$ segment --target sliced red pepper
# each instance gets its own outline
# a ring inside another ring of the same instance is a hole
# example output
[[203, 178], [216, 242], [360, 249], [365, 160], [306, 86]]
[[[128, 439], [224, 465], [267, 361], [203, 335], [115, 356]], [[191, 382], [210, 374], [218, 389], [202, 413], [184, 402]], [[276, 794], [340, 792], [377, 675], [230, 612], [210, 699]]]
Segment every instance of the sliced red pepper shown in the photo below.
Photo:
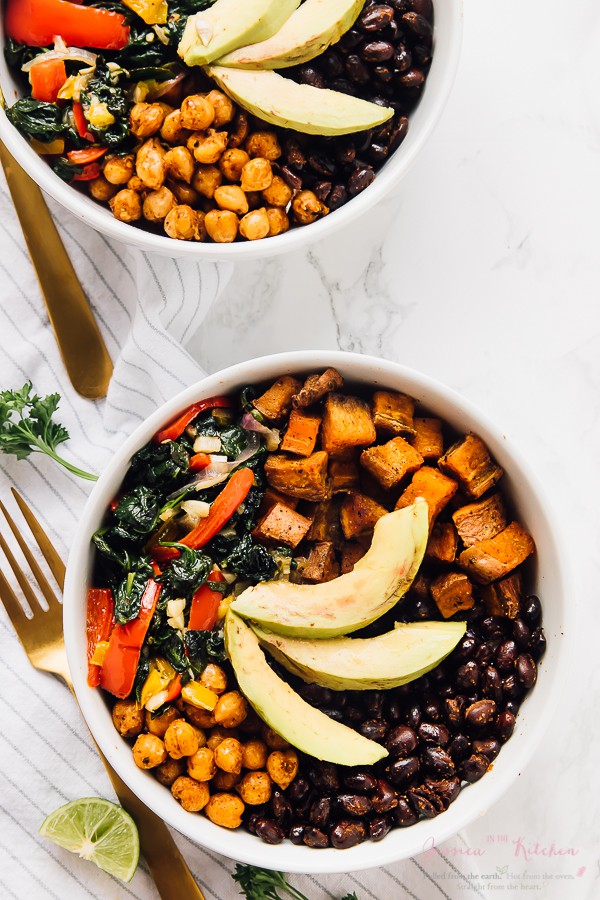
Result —
[[101, 669], [100, 680], [101, 687], [121, 699], [126, 698], [132, 691], [139, 663], [141, 651], [147, 631], [155, 611], [162, 586], [150, 578], [141, 599], [141, 607], [138, 617], [124, 625], [116, 625], [111, 634], [108, 649]]
[[208, 467], [211, 462], [211, 458], [209, 454], [203, 453], [198, 453], [191, 456], [189, 462], [189, 471], [195, 472], [196, 471], [200, 471]]
[[165, 698], [164, 703], [169, 703], [176, 699], [181, 694], [182, 686], [182, 677], [179, 673], [173, 680], [170, 684], [167, 690], [167, 694]]
[[51, 59], [49, 60], [43, 60], [33, 65], [29, 72], [29, 76], [32, 97], [36, 100], [55, 103], [57, 101], [59, 91], [64, 84], [67, 78], [66, 69], [64, 60], [58, 59]]
[[91, 142], [96, 140], [89, 130], [87, 121], [84, 114], [82, 104], [77, 101], [73, 101], [73, 115], [76, 128], [80, 137]]
[[100, 682], [101, 666], [94, 664], [90, 662], [99, 641], [108, 641], [114, 624], [114, 601], [111, 589], [95, 588], [89, 588], [87, 596], [87, 605], [86, 628], [87, 637], [88, 685], [95, 688]]
[[116, 50], [121, 49], [128, 43], [130, 30], [123, 15], [108, 10], [79, 5], [63, 0], [8, 0], [5, 16], [5, 30], [7, 35], [16, 41], [32, 46], [44, 47], [53, 44], [56, 36], [60, 36], [69, 46]]
[[67, 156], [70, 162], [79, 165], [87, 165], [97, 160], [107, 152], [107, 147], [97, 146], [78, 150], [72, 150], [67, 153]]
[[198, 588], [194, 594], [192, 601], [188, 626], [189, 630], [212, 630], [217, 620], [218, 610], [222, 595], [219, 591], [212, 590], [207, 582], [222, 583], [226, 580], [220, 571], [212, 571], [208, 576], [207, 581]]
[[155, 435], [155, 440], [159, 443], [169, 440], [175, 440], [181, 436], [188, 425], [202, 412], [208, 409], [232, 407], [232, 401], [229, 397], [219, 396], [197, 402], [191, 406], [183, 413]]
[[80, 173], [73, 176], [73, 181], [90, 181], [99, 177], [101, 173], [100, 165], [96, 162], [93, 162], [88, 165], [86, 165]]

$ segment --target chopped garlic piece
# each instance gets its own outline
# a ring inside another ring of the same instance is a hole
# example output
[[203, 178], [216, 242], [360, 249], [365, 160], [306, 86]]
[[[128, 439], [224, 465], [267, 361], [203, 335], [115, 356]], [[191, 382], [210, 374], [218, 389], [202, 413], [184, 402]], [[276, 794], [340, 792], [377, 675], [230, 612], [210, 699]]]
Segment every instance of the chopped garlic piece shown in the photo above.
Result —
[[194, 500], [186, 500], [181, 503], [181, 507], [184, 512], [194, 517], [203, 518], [208, 517], [210, 510], [210, 504], [204, 501]]
[[176, 617], [183, 613], [186, 605], [186, 600], [182, 598], [168, 600], [166, 609], [168, 617]]
[[196, 454], [201, 452], [209, 454], [214, 453], [218, 453], [221, 449], [221, 440], [219, 436], [200, 435], [196, 439], [193, 446], [193, 449]]

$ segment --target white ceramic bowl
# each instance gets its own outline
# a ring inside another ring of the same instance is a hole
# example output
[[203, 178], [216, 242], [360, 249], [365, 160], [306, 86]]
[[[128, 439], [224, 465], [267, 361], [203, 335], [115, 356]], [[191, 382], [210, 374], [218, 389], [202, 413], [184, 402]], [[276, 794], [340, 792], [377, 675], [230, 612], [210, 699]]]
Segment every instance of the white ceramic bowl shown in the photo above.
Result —
[[[355, 218], [378, 202], [387, 198], [412, 165], [440, 117], [450, 92], [458, 62], [462, 33], [462, 0], [435, 0], [435, 49], [431, 69], [418, 108], [411, 114], [408, 134], [401, 146], [383, 167], [372, 185], [340, 209], [307, 227], [299, 227], [277, 237], [251, 242], [238, 242], [229, 245], [190, 243], [147, 232], [116, 220], [108, 209], [62, 181], [9, 122], [0, 108], [0, 138], [21, 165], [40, 187], [84, 222], [107, 235], [143, 250], [156, 252], [169, 256], [216, 260], [238, 260], [278, 255], [322, 239]], [[8, 105], [12, 105], [19, 95], [18, 88], [6, 65], [4, 56], [0, 53], [0, 84]], [[4, 46], [3, 25], [0, 21], [0, 43]]]
[[[175, 396], [139, 426], [116, 454], [94, 488], [83, 513], [69, 560], [64, 598], [64, 626], [69, 663], [79, 703], [94, 738], [121, 777], [142, 800], [173, 827], [201, 845], [239, 861], [291, 872], [341, 872], [379, 866], [416, 854], [443, 841], [488, 810], [523, 769], [532, 756], [545, 727], [552, 715], [560, 684], [565, 680], [570, 630], [567, 614], [570, 583], [561, 547], [565, 547], [545, 499], [550, 492], [537, 483], [504, 434], [480, 412], [454, 392], [424, 375], [390, 362], [344, 352], [310, 351], [282, 353], [242, 363], [208, 377]], [[460, 432], [478, 432], [506, 473], [502, 484], [520, 520], [533, 534], [538, 548], [530, 585], [542, 598], [548, 647], [540, 667], [538, 683], [522, 707], [513, 736], [502, 750], [493, 767], [480, 782], [465, 788], [447, 812], [432, 820], [424, 820], [409, 828], [393, 830], [381, 843], [367, 842], [347, 851], [309, 849], [286, 842], [273, 848], [242, 830], [226, 832], [202, 816], [185, 812], [165, 787], [135, 765], [130, 748], [113, 727], [110, 712], [101, 690], [88, 688], [85, 638], [86, 596], [93, 554], [90, 538], [101, 523], [110, 502], [117, 493], [133, 453], [143, 446], [161, 426], [197, 399], [236, 391], [246, 384], [272, 380], [284, 373], [308, 373], [329, 367], [337, 366], [347, 380], [407, 392]]]

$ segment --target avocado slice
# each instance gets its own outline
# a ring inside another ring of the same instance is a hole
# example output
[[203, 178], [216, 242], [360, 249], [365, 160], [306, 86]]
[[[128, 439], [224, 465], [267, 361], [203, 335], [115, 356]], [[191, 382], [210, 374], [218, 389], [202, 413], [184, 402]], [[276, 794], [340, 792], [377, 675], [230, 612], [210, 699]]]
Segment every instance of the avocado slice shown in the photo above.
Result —
[[256, 68], [277, 69], [301, 64], [313, 59], [334, 43], [353, 25], [364, 5], [364, 0], [305, 0], [301, 7], [295, 11], [278, 31], [266, 40], [242, 47], [219, 59], [219, 65], [243, 68]]
[[374, 638], [365, 639], [341, 637], [324, 640], [314, 640], [291, 638], [269, 632], [254, 625], [254, 630], [262, 646], [289, 671], [309, 683], [315, 683], [334, 690], [385, 690], [402, 685], [418, 678], [438, 665], [454, 648], [466, 631], [466, 622], [449, 622], [427, 621], [402, 624], [397, 623], [394, 630]]
[[366, 626], [391, 609], [410, 587], [423, 558], [428, 538], [428, 506], [425, 500], [418, 498], [413, 505], [384, 515], [377, 521], [370, 550], [355, 566], [353, 571], [327, 582], [313, 585], [278, 581], [264, 582], [246, 589], [230, 606], [234, 612], [277, 633], [294, 637], [327, 638], [346, 634]]
[[245, 622], [229, 610], [225, 620], [225, 643], [240, 689], [260, 717], [273, 729], [296, 748], [319, 759], [347, 766], [369, 765], [389, 755], [384, 747], [330, 718], [304, 701], [289, 685], [276, 675], [267, 662], [256, 635]]
[[369, 129], [381, 124], [393, 116], [394, 110], [332, 90], [316, 88], [305, 84], [299, 84], [270, 70], [246, 70], [229, 68], [222, 66], [209, 66], [207, 72], [230, 97], [252, 114], [269, 123], [304, 133], [331, 136], [346, 134]]
[[300, 4], [300, 0], [245, 0], [241, 3], [237, 0], [218, 0], [209, 8], [189, 16], [177, 51], [188, 66], [205, 65], [225, 54], [247, 43], [261, 42], [276, 33]]

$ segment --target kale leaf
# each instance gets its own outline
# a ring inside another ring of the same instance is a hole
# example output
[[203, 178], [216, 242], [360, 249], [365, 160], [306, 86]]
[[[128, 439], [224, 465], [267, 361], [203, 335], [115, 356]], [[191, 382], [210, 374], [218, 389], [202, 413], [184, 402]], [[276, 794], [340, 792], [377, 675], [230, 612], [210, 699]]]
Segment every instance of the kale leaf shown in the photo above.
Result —
[[71, 162], [63, 157], [60, 157], [50, 164], [52, 169], [64, 182], [70, 183], [73, 179], [75, 175], [80, 174], [83, 170], [83, 166]]
[[129, 129], [129, 104], [123, 88], [119, 86], [120, 73], [111, 73], [102, 57], [98, 57], [94, 75], [87, 84], [85, 92], [80, 95], [84, 109], [96, 104], [105, 104], [107, 109], [115, 117], [115, 122], [106, 128], [99, 129], [89, 125], [90, 130], [101, 143], [110, 148], [123, 147], [133, 143], [133, 139]]
[[230, 548], [224, 559], [220, 560], [220, 564], [225, 568], [253, 582], [257, 582], [273, 579], [278, 569], [277, 564], [267, 549], [254, 541], [250, 534], [246, 534]]
[[118, 504], [114, 512], [115, 517], [124, 531], [132, 532], [136, 535], [147, 535], [155, 526], [160, 506], [156, 493], [144, 485], [138, 485], [132, 492], [124, 497]]
[[128, 572], [118, 585], [115, 594], [115, 619], [118, 624], [125, 624], [138, 616], [140, 611], [142, 597], [149, 579], [152, 575], [152, 569], [146, 559], [142, 557], [135, 562], [135, 568]]
[[227, 659], [222, 630], [187, 630], [184, 636], [185, 645], [187, 649], [187, 662], [198, 674], [203, 671], [208, 661], [222, 662]]
[[194, 550], [179, 544], [182, 550], [182, 555], [173, 561], [169, 567], [159, 579], [170, 588], [176, 596], [189, 596], [205, 581], [213, 566], [213, 562], [210, 557], [198, 550]]
[[17, 100], [6, 112], [7, 118], [21, 133], [43, 142], [48, 143], [65, 133], [66, 127], [62, 120], [62, 111], [52, 103], [36, 100], [30, 97]]
[[170, 482], [189, 471], [189, 456], [186, 450], [176, 441], [168, 441], [161, 444], [151, 441], [133, 456], [127, 478], [127, 482], [132, 485], [145, 484], [151, 487], [163, 488], [170, 487]]
[[236, 513], [235, 522], [236, 526], [240, 528], [244, 531], [251, 531], [255, 524], [257, 513], [264, 496], [264, 491], [252, 486], [242, 505], [242, 510]]
[[236, 459], [247, 446], [248, 442], [247, 432], [239, 426], [233, 426], [224, 430], [220, 433], [221, 443], [221, 451], [230, 459]]
[[149, 673], [149, 658], [145, 655], [141, 655], [134, 682], [133, 693], [138, 704], [140, 703], [142, 690]]

